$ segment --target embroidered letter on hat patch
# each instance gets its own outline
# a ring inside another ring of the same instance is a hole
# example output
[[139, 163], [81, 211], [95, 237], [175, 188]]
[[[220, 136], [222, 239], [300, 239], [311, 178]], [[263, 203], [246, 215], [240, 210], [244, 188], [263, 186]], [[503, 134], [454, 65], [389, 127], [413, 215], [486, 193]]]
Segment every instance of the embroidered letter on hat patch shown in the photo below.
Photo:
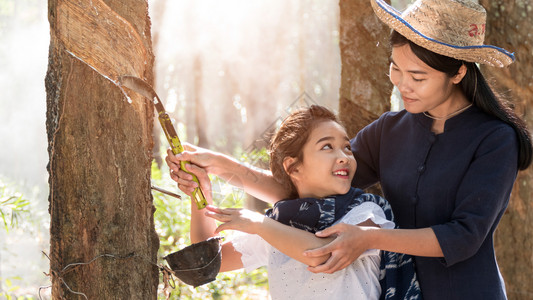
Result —
[[468, 32], [470, 37], [478, 36], [479, 35], [483, 35], [485, 32], [485, 24], [472, 24], [470, 25], [470, 29]]

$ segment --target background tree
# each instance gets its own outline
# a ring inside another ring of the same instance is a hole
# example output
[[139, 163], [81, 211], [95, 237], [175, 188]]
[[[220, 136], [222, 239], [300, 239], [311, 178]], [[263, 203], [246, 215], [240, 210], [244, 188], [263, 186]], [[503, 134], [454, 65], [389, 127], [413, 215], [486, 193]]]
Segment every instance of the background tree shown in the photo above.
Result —
[[[388, 38], [390, 31], [387, 26], [376, 17], [368, 0], [340, 0], [340, 19], [339, 23], [340, 31], [339, 45], [341, 56], [341, 82], [339, 98], [339, 116], [346, 128], [349, 136], [354, 136], [361, 129], [376, 119], [384, 112], [390, 110], [390, 99], [393, 86], [386, 76], [389, 68], [389, 60]], [[372, 187], [367, 191], [377, 194], [381, 194], [380, 185]]]
[[386, 76], [388, 72], [388, 59], [389, 55], [388, 44], [389, 28], [376, 17], [368, 0], [340, 0], [340, 36], [339, 43], [341, 55], [341, 80], [339, 110], [340, 118], [345, 125], [349, 136], [354, 136], [362, 128], [377, 118], [384, 112], [390, 110], [390, 98], [392, 90], [392, 85]]
[[[148, 18], [147, 2], [143, 0], [122, 1], [116, 0], [50, 0], [48, 13], [51, 34], [48, 71], [46, 76], [48, 149], [49, 155], [49, 209], [51, 217], [50, 242], [50, 273], [52, 281], [52, 298], [57, 299], [73, 299], [73, 292], [82, 293], [89, 299], [156, 299], [158, 280], [156, 257], [159, 244], [154, 228], [152, 198], [150, 190], [150, 170], [153, 142], [151, 137], [153, 108], [144, 98], [135, 95], [128, 99], [115, 83], [118, 75], [133, 74], [152, 82], [153, 55], [151, 48], [150, 22]], [[81, 262], [90, 264], [76, 265]]]
[[[511, 98], [516, 111], [527, 123], [529, 128], [533, 131], [533, 113], [531, 109], [533, 105], [533, 35], [533, 25], [531, 13], [531, 4], [527, 1], [511, 1], [481, 0], [480, 3], [487, 9], [486, 43], [500, 46], [516, 53], [516, 62], [504, 69], [486, 67], [482, 69], [488, 76], [493, 78], [497, 88], [507, 93]], [[498, 260], [505, 281], [509, 299], [533, 299], [533, 288], [530, 281], [533, 276], [533, 256], [531, 252], [533, 245], [533, 237], [531, 230], [533, 223], [533, 166], [519, 173], [513, 190], [508, 208], [496, 232], [495, 243]]]

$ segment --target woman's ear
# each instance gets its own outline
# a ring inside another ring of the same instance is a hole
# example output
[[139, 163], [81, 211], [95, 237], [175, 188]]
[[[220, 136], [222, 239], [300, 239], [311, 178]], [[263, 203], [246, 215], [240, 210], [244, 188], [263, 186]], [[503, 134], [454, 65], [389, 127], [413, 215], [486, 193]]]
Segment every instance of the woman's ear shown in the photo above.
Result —
[[459, 69], [456, 75], [454, 77], [453, 75], [452, 81], [455, 85], [456, 84], [460, 83], [465, 76], [467, 72], [467, 68], [463, 63]]

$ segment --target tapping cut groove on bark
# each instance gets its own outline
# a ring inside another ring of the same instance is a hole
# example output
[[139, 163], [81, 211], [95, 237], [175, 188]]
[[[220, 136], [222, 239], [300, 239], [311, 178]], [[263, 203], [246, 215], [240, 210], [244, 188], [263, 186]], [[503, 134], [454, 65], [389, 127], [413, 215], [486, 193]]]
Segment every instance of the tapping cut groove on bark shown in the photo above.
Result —
[[131, 74], [142, 78], [147, 62], [147, 53], [140, 35], [130, 23], [114, 11], [101, 0], [85, 1], [68, 0], [59, 2], [57, 9], [57, 30], [53, 32], [64, 45], [68, 52], [88, 65], [102, 75], [115, 83], [120, 74]]

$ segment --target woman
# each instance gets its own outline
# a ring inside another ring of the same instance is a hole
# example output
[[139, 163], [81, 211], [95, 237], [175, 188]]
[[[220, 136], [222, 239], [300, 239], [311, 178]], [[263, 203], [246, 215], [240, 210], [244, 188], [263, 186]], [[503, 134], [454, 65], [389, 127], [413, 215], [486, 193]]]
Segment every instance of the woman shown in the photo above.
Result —
[[[516, 174], [530, 165], [532, 154], [531, 136], [522, 120], [495, 95], [475, 63], [504, 67], [513, 62], [514, 56], [505, 49], [483, 44], [486, 13], [480, 5], [464, 0], [419, 0], [401, 14], [381, 0], [371, 0], [372, 5], [378, 17], [392, 29], [390, 79], [402, 94], [405, 110], [396, 113], [388, 112], [362, 130], [350, 143], [359, 167], [351, 185], [362, 188], [381, 183], [384, 195], [391, 205], [400, 229], [367, 228], [338, 224], [316, 234], [321, 237], [336, 236], [335, 240], [324, 247], [305, 253], [310, 256], [332, 254], [326, 264], [309, 268], [313, 272], [331, 273], [343, 268], [367, 249], [373, 248], [414, 255], [417, 273], [423, 296], [427, 299], [506, 299], [505, 289], [495, 258], [493, 243], [493, 234], [507, 206]], [[283, 193], [269, 174], [239, 166], [230, 177], [238, 178], [246, 190], [270, 202], [283, 198]], [[175, 172], [175, 162], [182, 158], [215, 174], [222, 174], [236, 165], [235, 161], [216, 154], [200, 151], [196, 153], [189, 152], [178, 158], [171, 156], [166, 160]], [[190, 178], [183, 171], [172, 175], [184, 192], [190, 191]], [[206, 178], [199, 168], [190, 165], [191, 170]]]

